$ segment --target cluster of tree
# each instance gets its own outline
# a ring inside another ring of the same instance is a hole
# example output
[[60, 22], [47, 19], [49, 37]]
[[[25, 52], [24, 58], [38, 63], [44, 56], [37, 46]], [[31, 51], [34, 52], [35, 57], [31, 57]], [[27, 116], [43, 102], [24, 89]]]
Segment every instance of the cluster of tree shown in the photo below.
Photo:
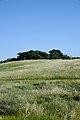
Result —
[[[70, 56], [66, 55], [65, 55], [59, 50], [57, 50], [53, 49], [48, 52], [50, 53], [42, 52], [44, 51], [34, 50], [36, 51], [32, 50], [26, 52], [22, 52], [17, 54], [17, 58], [8, 58], [7, 60], [1, 61], [1, 63], [6, 62], [16, 61], [23, 60], [29, 60], [34, 59], [32, 60], [39, 59], [72, 59]], [[74, 59], [76, 59], [75, 57]]]
[[72, 59], [80, 59], [80, 57], [72, 57]]
[[49, 58], [49, 54], [48, 53], [37, 50], [35, 51], [33, 50], [29, 50], [31, 51], [20, 53], [18, 53], [17, 59], [19, 60], [23, 60], [36, 59], [48, 59]]
[[24, 60], [37, 59], [71, 59], [71, 57], [67, 55], [65, 55], [59, 50], [58, 50], [52, 49], [54, 50], [50, 50], [49, 53], [47, 53], [42, 51], [36, 50], [37, 51], [31, 50], [27, 52], [18, 53], [17, 60]]

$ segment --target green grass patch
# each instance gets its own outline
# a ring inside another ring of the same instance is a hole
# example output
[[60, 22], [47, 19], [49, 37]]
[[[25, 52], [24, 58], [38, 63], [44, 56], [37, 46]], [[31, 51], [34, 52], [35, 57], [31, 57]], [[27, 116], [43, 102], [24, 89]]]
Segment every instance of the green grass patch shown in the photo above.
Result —
[[56, 60], [38, 60], [32, 61], [34, 60], [30, 61], [23, 61], [8, 63], [4, 64], [0, 64], [0, 119], [5, 120], [80, 120], [80, 71], [79, 73], [80, 67], [80, 60], [73, 60], [67, 61], [69, 60], [64, 61]]

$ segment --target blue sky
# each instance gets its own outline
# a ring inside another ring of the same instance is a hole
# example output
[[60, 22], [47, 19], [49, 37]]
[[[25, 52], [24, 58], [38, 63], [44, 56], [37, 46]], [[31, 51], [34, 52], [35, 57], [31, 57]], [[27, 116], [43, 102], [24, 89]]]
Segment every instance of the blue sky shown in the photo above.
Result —
[[0, 60], [6, 59], [12, 57], [16, 57], [18, 52], [21, 52], [31, 50], [31, 49], [36, 50], [41, 50], [47, 52], [52, 49], [59, 49], [65, 54], [67, 54], [71, 56], [80, 56], [80, 1], [78, 0], [0, 0]]

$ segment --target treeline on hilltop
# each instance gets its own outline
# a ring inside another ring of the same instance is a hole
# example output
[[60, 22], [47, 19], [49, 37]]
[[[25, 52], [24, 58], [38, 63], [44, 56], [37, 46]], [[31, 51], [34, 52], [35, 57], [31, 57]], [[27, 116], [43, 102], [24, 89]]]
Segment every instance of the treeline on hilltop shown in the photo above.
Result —
[[16, 58], [9, 58], [6, 60], [0, 62], [1, 63], [15, 61], [26, 60], [30, 60], [43, 59], [77, 59], [75, 58], [80, 59], [79, 57], [71, 57], [67, 55], [63, 54], [60, 50], [58, 50], [53, 49], [48, 52], [50, 53], [42, 52], [44, 51], [35, 50], [31, 50], [26, 52], [22, 52], [18, 53]]

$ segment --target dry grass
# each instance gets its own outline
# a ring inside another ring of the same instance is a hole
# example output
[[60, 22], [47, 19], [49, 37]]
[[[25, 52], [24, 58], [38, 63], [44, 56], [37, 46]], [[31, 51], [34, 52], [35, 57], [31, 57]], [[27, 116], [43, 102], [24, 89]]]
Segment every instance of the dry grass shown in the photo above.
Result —
[[28, 79], [32, 80], [34, 79], [35, 81], [35, 79], [38, 80], [36, 79], [43, 80], [47, 80], [62, 79], [80, 79], [80, 66], [79, 68], [80, 64], [80, 60], [62, 60], [64, 61], [58, 60], [34, 60], [36, 61], [30, 60], [32, 61], [24, 61], [9, 63], [4, 64], [0, 64], [0, 79], [4, 79], [9, 80], [7, 79], [12, 80], [12, 79], [16, 80], [14, 79], [19, 80], [17, 79], [21, 80], [19, 79], [23, 80], [21, 79], [26, 80], [30, 80]]
[[[80, 120], [80, 60], [35, 60], [32, 60], [28, 61], [24, 61], [14, 62], [10, 63], [0, 64], [0, 110], [3, 110], [3, 114], [4, 116], [0, 116], [2, 120], [26, 120], [53, 120]], [[10, 116], [6, 116], [4, 115], [12, 115]], [[17, 114], [18, 118], [15, 118]]]

